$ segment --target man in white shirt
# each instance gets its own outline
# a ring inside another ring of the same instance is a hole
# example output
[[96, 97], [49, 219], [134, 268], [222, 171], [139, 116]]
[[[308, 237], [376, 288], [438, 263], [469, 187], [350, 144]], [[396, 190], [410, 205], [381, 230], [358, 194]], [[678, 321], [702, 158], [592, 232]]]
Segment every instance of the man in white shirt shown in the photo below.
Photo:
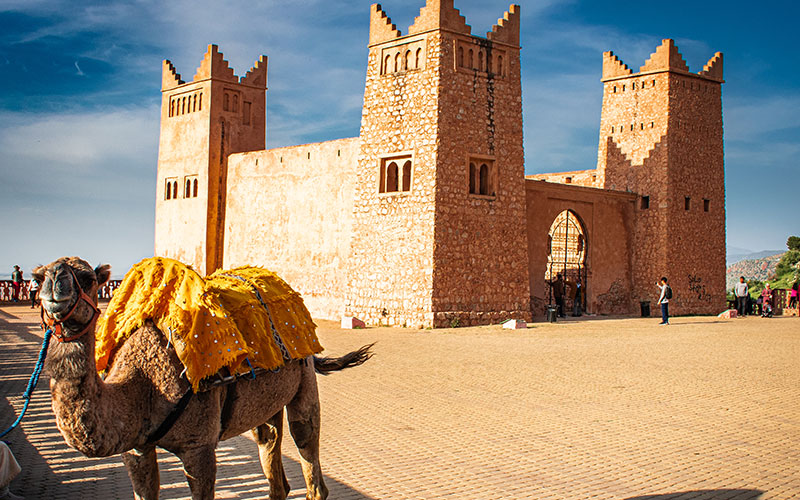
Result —
[[662, 317], [662, 321], [659, 325], [669, 325], [669, 314], [668, 307], [669, 299], [671, 295], [671, 291], [669, 286], [666, 281], [668, 281], [666, 277], [662, 277], [657, 285], [659, 286], [660, 290], [660, 296], [658, 302], [661, 307]]
[[745, 278], [741, 275], [739, 282], [735, 286], [735, 293], [737, 305], [737, 311], [740, 316], [745, 316], [747, 312], [747, 301], [749, 297], [749, 291], [747, 283], [745, 282]]

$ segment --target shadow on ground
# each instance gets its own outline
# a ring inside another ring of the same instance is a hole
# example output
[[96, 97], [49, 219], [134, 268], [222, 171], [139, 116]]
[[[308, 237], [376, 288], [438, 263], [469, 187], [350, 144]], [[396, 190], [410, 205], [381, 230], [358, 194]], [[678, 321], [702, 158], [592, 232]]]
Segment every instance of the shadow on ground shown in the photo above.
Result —
[[759, 490], [741, 489], [719, 489], [717, 490], [701, 490], [680, 492], [665, 494], [658, 494], [639, 496], [626, 498], [625, 500], [702, 500], [759, 500], [764, 492]]
[[[68, 447], [57, 429], [51, 407], [48, 376], [44, 372], [21, 425], [4, 437], [23, 470], [10, 486], [11, 491], [30, 499], [71, 498], [100, 498], [108, 500], [133, 498], [133, 493], [127, 473], [119, 456], [97, 459], [87, 458]], [[13, 322], [18, 318], [10, 314], [0, 314], [0, 433], [12, 423], [22, 408], [22, 396], [36, 362], [41, 342], [36, 326]], [[221, 443], [217, 450], [217, 462], [216, 498], [256, 499], [268, 497], [269, 485], [261, 471], [256, 444], [241, 436]], [[159, 449], [159, 464], [161, 484], [160, 499], [185, 499], [191, 497], [181, 464], [175, 456]], [[292, 490], [289, 499], [305, 498], [305, 487], [300, 464], [284, 455], [284, 465]], [[327, 476], [325, 480], [333, 498], [343, 498], [355, 500], [372, 500], [353, 488]]]

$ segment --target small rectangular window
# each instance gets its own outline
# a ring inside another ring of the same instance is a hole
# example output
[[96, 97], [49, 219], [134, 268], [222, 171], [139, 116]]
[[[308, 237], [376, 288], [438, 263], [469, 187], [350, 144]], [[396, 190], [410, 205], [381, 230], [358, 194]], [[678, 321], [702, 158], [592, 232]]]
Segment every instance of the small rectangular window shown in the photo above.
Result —
[[686, 196], [685, 199], [685, 209], [686, 211], [690, 210], [690, 206], [691, 198], [688, 196]]
[[379, 173], [379, 180], [378, 193], [410, 192], [412, 181], [412, 157], [409, 155], [401, 155], [394, 157], [386, 157], [381, 159]]
[[641, 209], [649, 209], [650, 201], [650, 197], [648, 196], [642, 196], [641, 203]]
[[496, 196], [496, 180], [495, 163], [493, 159], [482, 157], [474, 157], [469, 159], [467, 173], [468, 171], [468, 185], [470, 194], [485, 196]]
[[572, 177], [567, 176], [566, 178], [565, 176], [565, 183], [567, 184], [571, 184], [572, 182]]
[[709, 199], [705, 199], [703, 200], [704, 206], [704, 212], [709, 212], [710, 208], [710, 201]]

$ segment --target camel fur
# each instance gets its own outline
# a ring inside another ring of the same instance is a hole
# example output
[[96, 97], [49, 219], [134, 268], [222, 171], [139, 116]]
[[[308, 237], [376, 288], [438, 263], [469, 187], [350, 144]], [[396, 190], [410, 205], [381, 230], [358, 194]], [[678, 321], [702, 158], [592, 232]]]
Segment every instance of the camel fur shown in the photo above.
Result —
[[[328, 496], [319, 461], [320, 410], [315, 371], [326, 373], [361, 364], [371, 356], [368, 346], [340, 358], [309, 358], [291, 361], [279, 370], [193, 395], [185, 410], [166, 434], [152, 444], [147, 440], [168, 416], [189, 387], [188, 381], [180, 376], [183, 366], [163, 333], [150, 321], [132, 334], [117, 353], [104, 381], [95, 369], [95, 341], [93, 323], [88, 333], [71, 342], [52, 341], [47, 361], [53, 409], [58, 427], [68, 445], [89, 457], [103, 457], [120, 454], [131, 478], [135, 499], [157, 500], [160, 486], [155, 450], [157, 446], [173, 453], [180, 459], [194, 500], [213, 500], [216, 470], [215, 450], [219, 442], [251, 430], [258, 445], [261, 466], [270, 483], [270, 500], [286, 500], [290, 489], [281, 460], [283, 408], [287, 410], [290, 431], [300, 453], [308, 500], [323, 500]], [[65, 257], [34, 270], [34, 278], [41, 283], [40, 299], [47, 314], [58, 321], [63, 320], [74, 305], [74, 313], [61, 323], [65, 334], [80, 332], [87, 324], [97, 322], [92, 306], [79, 299], [78, 285], [96, 304], [98, 287], [110, 277], [110, 266], [100, 266], [93, 270], [88, 263], [76, 257]]]

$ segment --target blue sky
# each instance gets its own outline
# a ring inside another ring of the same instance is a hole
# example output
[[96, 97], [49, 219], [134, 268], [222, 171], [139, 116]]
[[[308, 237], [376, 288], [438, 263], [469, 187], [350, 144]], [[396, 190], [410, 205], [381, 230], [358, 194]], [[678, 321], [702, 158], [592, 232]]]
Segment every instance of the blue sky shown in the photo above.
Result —
[[[0, 208], [4, 244], [0, 246], [0, 271], [17, 263], [25, 270], [63, 255], [79, 255], [95, 263], [111, 263], [119, 275], [139, 259], [152, 255], [160, 93], [161, 59], [170, 59], [185, 78], [191, 78], [209, 43], [216, 43], [239, 75], [244, 74], [262, 53], [269, 56], [267, 145], [273, 147], [358, 136], [366, 60], [370, 1], [303, 0], [297, 1], [124, 1], [0, 0]], [[788, 1], [759, 4], [739, 1], [605, 2], [540, 0], [522, 3], [523, 93], [526, 172], [534, 173], [595, 168], [602, 89], [600, 81], [602, 51], [612, 50], [635, 71], [665, 38], [674, 38], [692, 71], [698, 72], [715, 51], [725, 52], [724, 106], [728, 248], [783, 249], [788, 234], [800, 234], [798, 187], [800, 148], [800, 63], [796, 48], [798, 3]], [[509, 6], [502, 0], [455, 0], [476, 35], [484, 35]], [[381, 4], [404, 34], [425, 0], [387, 0]]]

